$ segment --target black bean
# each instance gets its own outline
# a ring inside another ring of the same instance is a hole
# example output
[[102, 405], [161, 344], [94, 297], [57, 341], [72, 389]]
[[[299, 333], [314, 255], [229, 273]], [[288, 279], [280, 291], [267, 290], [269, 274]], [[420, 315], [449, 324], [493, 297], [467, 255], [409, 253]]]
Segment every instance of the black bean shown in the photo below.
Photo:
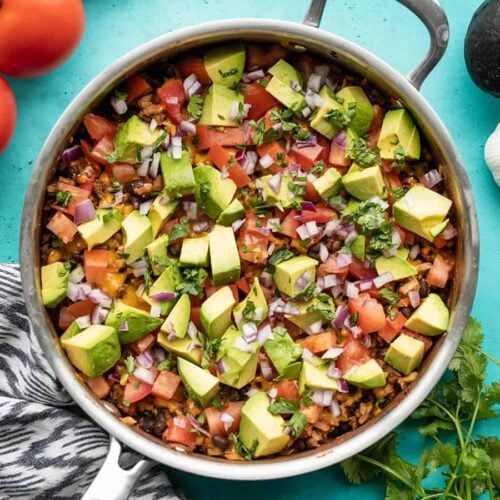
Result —
[[426, 280], [424, 279], [423, 278], [420, 282], [420, 288], [419, 293], [421, 297], [425, 297], [428, 295], [429, 291], [429, 287]]
[[297, 451], [304, 451], [307, 449], [307, 445], [305, 441], [303, 439], [299, 439], [295, 441], [294, 445]]
[[217, 447], [222, 450], [226, 450], [229, 446], [229, 440], [226, 438], [222, 436], [214, 436], [212, 439], [213, 444]]
[[140, 428], [144, 431], [148, 433], [152, 433], [154, 428], [154, 418], [151, 416], [141, 416], [139, 419], [138, 423]]
[[166, 417], [164, 412], [162, 412], [158, 414], [154, 420], [152, 432], [157, 436], [161, 436], [166, 427]]
[[400, 310], [400, 312], [407, 318], [409, 318], [410, 317], [412, 313], [410, 309], [407, 307], [405, 307]]

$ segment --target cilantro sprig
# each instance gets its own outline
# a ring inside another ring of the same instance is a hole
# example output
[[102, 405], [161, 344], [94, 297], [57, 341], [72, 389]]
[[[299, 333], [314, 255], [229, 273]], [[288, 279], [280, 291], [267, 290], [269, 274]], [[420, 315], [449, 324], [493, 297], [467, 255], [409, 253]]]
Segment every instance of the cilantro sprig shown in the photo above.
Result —
[[300, 412], [300, 402], [280, 397], [268, 406], [268, 411], [274, 415], [291, 415], [285, 422], [285, 426], [290, 428], [293, 436], [296, 438], [301, 435], [308, 422], [306, 415]]

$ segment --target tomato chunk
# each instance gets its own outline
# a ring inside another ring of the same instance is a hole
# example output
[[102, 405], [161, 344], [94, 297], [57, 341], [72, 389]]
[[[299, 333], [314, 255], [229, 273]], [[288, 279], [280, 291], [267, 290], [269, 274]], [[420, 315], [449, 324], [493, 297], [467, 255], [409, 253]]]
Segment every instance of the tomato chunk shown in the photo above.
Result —
[[[205, 411], [206, 420], [208, 425], [209, 431], [212, 436], [224, 436], [238, 431], [241, 419], [241, 412], [244, 401], [239, 402], [228, 402], [221, 411], [218, 410], [213, 407], [206, 408]], [[233, 419], [232, 422], [225, 425], [221, 418], [223, 414], [227, 414]]]
[[304, 171], [309, 171], [316, 163], [321, 157], [323, 152], [323, 148], [318, 144], [311, 146], [300, 148], [295, 145], [291, 147], [290, 153], [296, 160], [301, 166]]
[[336, 334], [332, 331], [328, 331], [314, 335], [310, 335], [306, 338], [299, 341], [300, 345], [315, 354], [324, 352], [330, 348], [336, 345]]
[[295, 218], [301, 223], [306, 223], [312, 221], [323, 224], [328, 222], [332, 219], [334, 212], [332, 208], [316, 206], [316, 211], [308, 210], [304, 210]]
[[123, 185], [133, 181], [139, 178], [137, 174], [136, 170], [131, 164], [125, 163], [114, 163], [112, 166], [112, 173], [118, 182]]
[[124, 404], [131, 404], [141, 400], [148, 396], [152, 390], [152, 386], [144, 382], [138, 378], [133, 375], [130, 375], [124, 389], [123, 393], [122, 400]]
[[285, 380], [280, 381], [277, 386], [277, 397], [299, 401], [300, 401], [300, 395], [298, 389], [297, 382], [293, 380]]
[[208, 85], [212, 82], [207, 72], [202, 57], [187, 57], [183, 57], [176, 65], [176, 67], [182, 76], [185, 78], [192, 74], [196, 76], [199, 82], [204, 85]]
[[336, 361], [336, 365], [344, 374], [352, 367], [361, 365], [371, 359], [370, 352], [368, 349], [360, 340], [350, 337], [345, 344], [343, 352]]
[[134, 75], [127, 81], [126, 86], [127, 97], [126, 100], [127, 104], [133, 103], [141, 97], [148, 94], [152, 92], [152, 88], [150, 84], [143, 78], [138, 75]]
[[88, 299], [84, 299], [61, 309], [59, 316], [59, 327], [62, 329], [66, 329], [76, 318], [84, 316], [91, 315], [94, 309], [95, 305], [93, 302]]
[[129, 344], [132, 350], [135, 354], [139, 354], [144, 352], [152, 348], [156, 341], [156, 336], [153, 334], [148, 334], [148, 335], [130, 344]]
[[107, 397], [110, 391], [110, 386], [107, 380], [102, 376], [96, 377], [85, 377], [85, 383], [99, 399], [103, 399]]
[[251, 106], [247, 116], [249, 120], [258, 120], [271, 108], [279, 105], [278, 101], [258, 83], [243, 84], [243, 95], [245, 104], [249, 104]]
[[296, 218], [299, 213], [295, 210], [290, 210], [290, 211], [285, 218], [280, 224], [280, 228], [279, 233], [283, 234], [293, 239], [298, 238], [298, 234], [296, 230], [301, 224]]
[[89, 154], [89, 157], [101, 164], [105, 166], [110, 164], [107, 160], [107, 156], [112, 153], [114, 149], [113, 141], [110, 135], [105, 135], [100, 139], [94, 147]]
[[445, 287], [450, 277], [450, 274], [454, 266], [454, 261], [453, 257], [448, 255], [438, 254], [435, 258], [431, 268], [427, 275], [427, 281], [429, 285], [441, 288]]
[[181, 381], [180, 377], [176, 374], [172, 372], [166, 371], [161, 371], [155, 381], [152, 388], [151, 392], [153, 396], [158, 397], [165, 400], [170, 400], [174, 395]]
[[[254, 214], [247, 216], [245, 224], [240, 228], [238, 238], [238, 247], [240, 258], [249, 262], [258, 263], [265, 263], [267, 260], [268, 237], [256, 230], [256, 223], [258, 219]], [[264, 221], [263, 226], [267, 225]]]
[[222, 147], [218, 143], [213, 143], [208, 153], [208, 158], [220, 169], [226, 168], [229, 176], [235, 183], [240, 188], [250, 184], [250, 178], [243, 168], [238, 164], [234, 158], [234, 152]]
[[246, 144], [246, 138], [242, 128], [236, 127], [216, 128], [197, 124], [197, 130], [198, 142], [197, 146], [201, 151], [210, 148], [213, 144], [217, 144], [221, 146], [233, 146]]
[[116, 256], [114, 251], [109, 250], [93, 249], [93, 250], [84, 250], [84, 268], [87, 281], [90, 283], [101, 286], [105, 281], [108, 267], [114, 260]]
[[187, 417], [182, 416], [169, 420], [167, 430], [164, 432], [163, 437], [166, 441], [181, 444], [187, 447], [193, 447], [196, 441], [196, 433], [191, 431], [193, 427], [191, 423]]
[[63, 182], [57, 182], [57, 190], [60, 192], [67, 192], [71, 194], [72, 200], [68, 202], [66, 208], [56, 204], [54, 207], [61, 211], [73, 216], [75, 213], [75, 206], [88, 198], [90, 193], [86, 190]]
[[395, 318], [393, 319], [389, 316], [386, 317], [386, 322], [383, 328], [378, 331], [378, 335], [384, 340], [389, 343], [392, 342], [402, 329], [406, 320], [405, 316], [398, 311]]
[[385, 327], [386, 321], [384, 310], [382, 305], [376, 300], [370, 297], [370, 295], [366, 293], [362, 293], [356, 298], [350, 298], [348, 305], [350, 315], [357, 313], [358, 315], [357, 324], [361, 329], [363, 334], [375, 333]]
[[157, 92], [164, 106], [169, 117], [174, 123], [179, 124], [186, 118], [182, 110], [185, 102], [185, 96], [182, 79], [173, 79], [167, 81], [163, 86], [159, 88]]
[[67, 216], [62, 213], [58, 211], [52, 218], [47, 225], [47, 228], [65, 243], [71, 242], [77, 232], [77, 227]]
[[108, 136], [113, 137], [115, 134], [118, 126], [106, 118], [92, 113], [88, 113], [83, 119], [84, 125], [91, 138], [97, 141], [101, 140], [104, 136]]

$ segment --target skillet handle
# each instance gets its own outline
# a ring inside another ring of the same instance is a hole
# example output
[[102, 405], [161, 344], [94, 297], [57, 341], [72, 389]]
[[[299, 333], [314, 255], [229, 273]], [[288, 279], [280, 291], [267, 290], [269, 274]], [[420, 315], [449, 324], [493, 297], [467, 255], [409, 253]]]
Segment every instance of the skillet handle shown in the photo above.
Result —
[[[425, 57], [410, 73], [406, 78], [419, 90], [425, 79], [443, 56], [448, 45], [449, 33], [449, 26], [446, 14], [443, 9], [438, 0], [397, 0], [418, 16], [425, 25], [430, 34], [430, 47]], [[324, 9], [326, 0], [312, 0], [303, 22], [305, 24], [314, 27], [319, 27]]]
[[136, 463], [133, 467], [128, 470], [123, 470], [119, 464], [119, 459], [121, 452], [121, 445], [118, 440], [111, 436], [110, 439], [110, 447], [106, 458], [97, 475], [82, 498], [82, 500], [127, 500], [132, 492], [135, 485], [142, 475], [156, 464], [152, 460], [143, 459]]

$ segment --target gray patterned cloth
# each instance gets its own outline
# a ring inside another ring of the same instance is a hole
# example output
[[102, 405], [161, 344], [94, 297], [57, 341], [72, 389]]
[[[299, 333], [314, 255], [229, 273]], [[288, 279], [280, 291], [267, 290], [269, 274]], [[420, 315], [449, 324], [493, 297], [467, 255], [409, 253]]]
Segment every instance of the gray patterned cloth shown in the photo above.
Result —
[[[107, 453], [109, 445], [109, 436], [83, 414], [57, 380], [48, 363], [30, 326], [23, 300], [18, 265], [0, 265], [0, 500], [15, 498], [32, 499], [58, 499], [71, 500], [80, 498], [96, 475]], [[155, 467], [144, 474], [131, 497], [135, 500], [178, 499], [167, 478], [159, 468]], [[131, 452], [127, 458], [131, 459], [136, 454]]]

